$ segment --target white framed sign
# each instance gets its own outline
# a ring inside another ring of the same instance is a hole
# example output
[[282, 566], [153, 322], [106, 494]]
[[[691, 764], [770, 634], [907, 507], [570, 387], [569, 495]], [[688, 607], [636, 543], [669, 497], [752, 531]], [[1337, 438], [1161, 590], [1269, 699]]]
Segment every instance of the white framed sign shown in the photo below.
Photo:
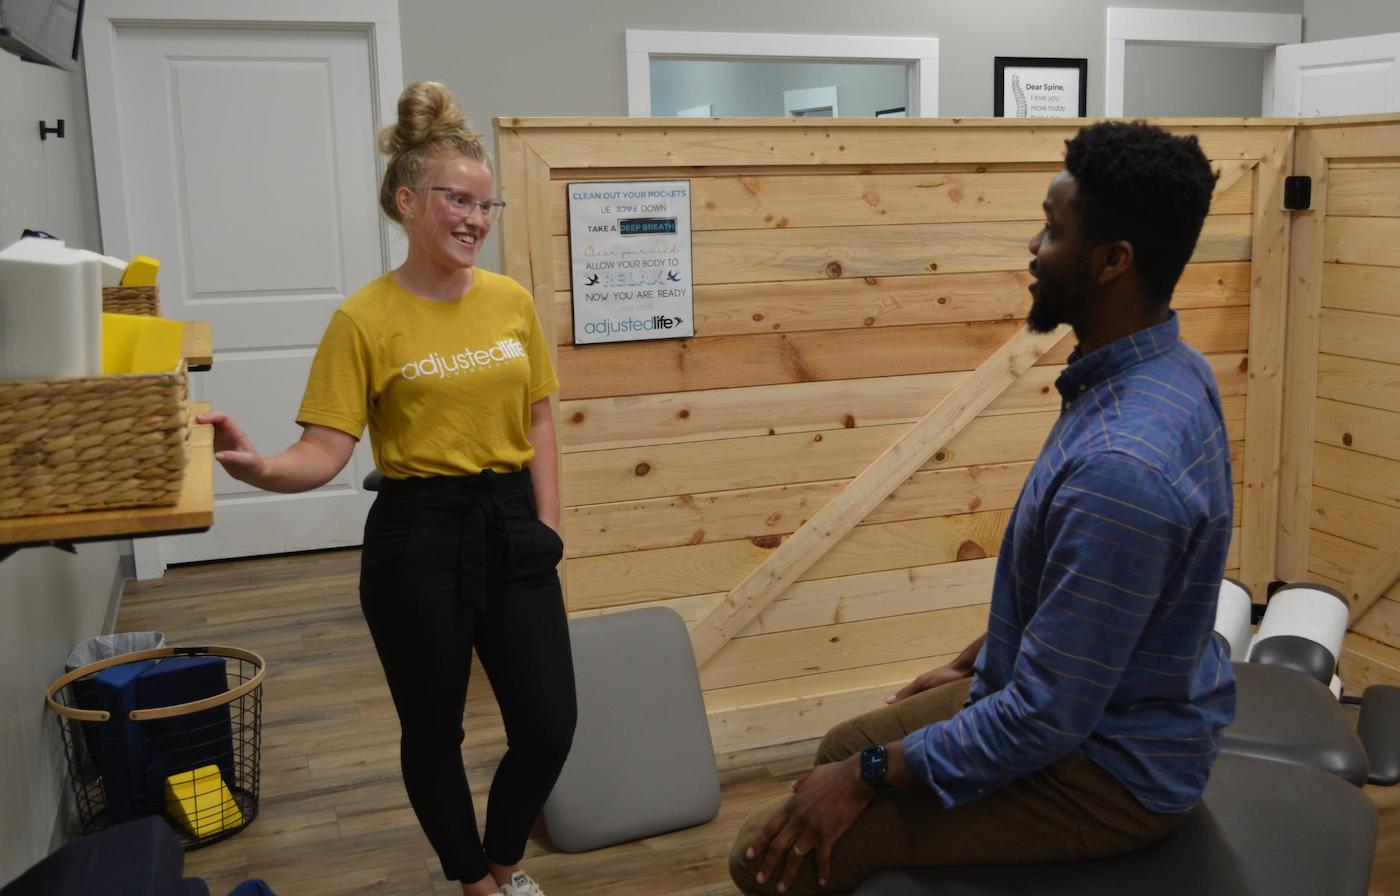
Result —
[[1046, 118], [1085, 117], [1087, 110], [1087, 60], [1070, 58], [994, 57], [994, 116], [999, 117]]
[[572, 283], [573, 328], [575, 345], [687, 337], [694, 335], [690, 180], [575, 183], [567, 183]]

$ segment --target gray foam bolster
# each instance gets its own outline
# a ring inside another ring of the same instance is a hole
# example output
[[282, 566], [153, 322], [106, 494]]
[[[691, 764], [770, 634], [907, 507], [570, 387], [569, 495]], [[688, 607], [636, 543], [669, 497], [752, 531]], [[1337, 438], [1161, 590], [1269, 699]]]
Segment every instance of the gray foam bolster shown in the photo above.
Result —
[[1253, 643], [1250, 654], [1250, 662], [1292, 669], [1307, 675], [1326, 685], [1330, 685], [1336, 666], [1336, 659], [1326, 647], [1311, 639], [1294, 635], [1276, 635]]
[[1368, 782], [1390, 786], [1400, 782], [1400, 687], [1385, 685], [1373, 685], [1364, 691], [1358, 722], [1358, 732], [1368, 756], [1370, 772]]

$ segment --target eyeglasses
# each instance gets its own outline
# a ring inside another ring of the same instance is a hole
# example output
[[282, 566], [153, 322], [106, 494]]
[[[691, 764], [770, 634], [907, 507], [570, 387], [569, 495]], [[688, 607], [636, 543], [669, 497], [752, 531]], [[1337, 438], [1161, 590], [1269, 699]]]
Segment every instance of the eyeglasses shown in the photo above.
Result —
[[506, 207], [506, 202], [492, 198], [479, 198], [470, 193], [459, 191], [451, 187], [434, 186], [427, 189], [446, 194], [447, 201], [452, 209], [469, 217], [473, 210], [478, 210], [492, 223], [498, 220], [502, 211]]

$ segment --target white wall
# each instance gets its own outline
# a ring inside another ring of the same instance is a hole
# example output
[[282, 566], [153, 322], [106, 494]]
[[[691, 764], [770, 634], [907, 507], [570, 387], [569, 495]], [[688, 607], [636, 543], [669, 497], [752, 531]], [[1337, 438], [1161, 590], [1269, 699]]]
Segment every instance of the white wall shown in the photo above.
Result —
[[1129, 43], [1125, 55], [1124, 115], [1131, 117], [1258, 117], [1262, 111], [1262, 92], [1266, 60], [1272, 59], [1273, 49], [1162, 46]]
[[[47, 231], [78, 248], [100, 249], [95, 185], [85, 92], [81, 75], [22, 61], [8, 53], [0, 52], [0, 248], [18, 239], [24, 227]], [[65, 138], [39, 139], [39, 121], [54, 126], [59, 118], [65, 121]]]
[[64, 661], [76, 643], [109, 630], [116, 591], [121, 585], [124, 569], [116, 542], [79, 545], [75, 556], [50, 547], [25, 548], [0, 564], [0, 729], [0, 847], [0, 887], [63, 843], [72, 809], [56, 720], [42, 699], [49, 684], [64, 672]]
[[[68, 817], [68, 798], [57, 727], [42, 698], [49, 683], [63, 673], [65, 659], [75, 644], [106, 629], [121, 571], [121, 543], [79, 545], [77, 557], [48, 547], [24, 549], [0, 563], [0, 887], [59, 845]], [[72, 245], [97, 249], [98, 226], [84, 95], [80, 76], [23, 62], [0, 51], [0, 246], [14, 241], [25, 226], [65, 236]], [[66, 139], [39, 140], [38, 121], [66, 119]]]
[[1304, 40], [1308, 42], [1400, 32], [1400, 2], [1396, 0], [1304, 0]]

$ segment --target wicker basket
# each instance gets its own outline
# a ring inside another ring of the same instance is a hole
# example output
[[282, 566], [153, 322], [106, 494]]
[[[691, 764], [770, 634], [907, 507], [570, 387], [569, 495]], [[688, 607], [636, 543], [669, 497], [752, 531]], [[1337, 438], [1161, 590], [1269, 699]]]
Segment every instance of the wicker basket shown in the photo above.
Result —
[[102, 291], [103, 312], [151, 316], [160, 316], [159, 285], [150, 286], [128, 286], [104, 287]]
[[183, 361], [169, 373], [55, 379], [0, 381], [0, 518], [150, 505], [170, 505], [178, 502], [188, 461], [190, 424], [187, 397], [187, 372]]

